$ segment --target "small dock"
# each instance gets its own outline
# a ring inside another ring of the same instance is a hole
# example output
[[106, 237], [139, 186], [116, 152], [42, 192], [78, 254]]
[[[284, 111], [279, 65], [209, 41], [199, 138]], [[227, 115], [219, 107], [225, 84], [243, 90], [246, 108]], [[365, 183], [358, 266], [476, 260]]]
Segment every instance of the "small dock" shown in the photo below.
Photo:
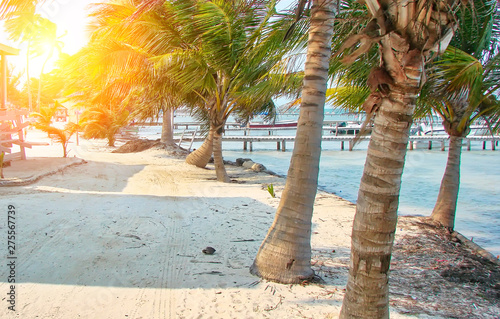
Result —
[[[279, 136], [275, 135], [267, 136], [229, 136], [225, 135], [222, 139], [223, 142], [243, 142], [243, 150], [253, 151], [253, 144], [261, 142], [272, 143], [276, 143], [276, 149], [285, 152], [287, 149], [287, 143], [295, 143], [295, 136]], [[441, 151], [445, 151], [449, 137], [447, 136], [411, 136], [408, 145], [408, 149], [412, 150], [416, 149], [418, 144], [420, 149], [422, 149], [421, 145], [425, 145], [424, 148], [431, 150], [436, 147], [439, 147]], [[497, 148], [500, 140], [500, 136], [471, 136], [463, 139], [463, 145], [469, 152], [471, 149], [471, 142], [482, 143], [482, 149], [485, 150], [488, 148], [488, 143], [493, 152]], [[324, 135], [321, 141], [329, 141], [338, 142], [341, 150], [351, 150], [355, 137], [351, 135], [337, 136], [330, 136]], [[204, 140], [205, 137], [197, 136], [193, 138], [196, 143]], [[365, 141], [370, 139], [370, 136], [365, 136], [360, 138], [360, 140]]]

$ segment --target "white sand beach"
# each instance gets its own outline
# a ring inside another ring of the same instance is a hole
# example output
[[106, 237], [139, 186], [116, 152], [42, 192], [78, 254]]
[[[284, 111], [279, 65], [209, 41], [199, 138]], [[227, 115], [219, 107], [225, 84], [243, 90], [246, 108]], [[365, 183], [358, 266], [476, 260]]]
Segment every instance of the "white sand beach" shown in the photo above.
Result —
[[[248, 270], [273, 219], [284, 183], [282, 178], [229, 166], [228, 171], [233, 183], [225, 184], [216, 181], [212, 165], [204, 170], [185, 164], [183, 159], [168, 156], [164, 150], [152, 149], [137, 153], [121, 154], [111, 153], [101, 142], [81, 141], [83, 146], [73, 148], [68, 159], [56, 158], [61, 152], [58, 145], [38, 146], [28, 152], [29, 159], [24, 162], [14, 162], [3, 170], [6, 178], [28, 179], [41, 174], [53, 172], [28, 185], [0, 187], [0, 237], [7, 238], [7, 206], [14, 205], [16, 214], [15, 263], [15, 311], [9, 310], [10, 286], [6, 239], [4, 244], [0, 269], [0, 318], [316, 318], [338, 318], [347, 279], [351, 226], [356, 206], [332, 194], [318, 192], [313, 219], [313, 268], [324, 281], [318, 284], [284, 285], [265, 281], [251, 275]], [[425, 253], [428, 243], [442, 244], [444, 233], [418, 225], [419, 219], [402, 219], [398, 232], [391, 274], [391, 318], [498, 318], [500, 308], [495, 290], [484, 285], [446, 280], [441, 271], [447, 266], [460, 266], [472, 262], [465, 247], [455, 242], [450, 251], [440, 250], [433, 254]], [[270, 182], [274, 185], [278, 198], [272, 198], [265, 188]], [[201, 252], [207, 245], [216, 248], [214, 255], [206, 255]], [[488, 266], [483, 271], [498, 275], [498, 267]]]

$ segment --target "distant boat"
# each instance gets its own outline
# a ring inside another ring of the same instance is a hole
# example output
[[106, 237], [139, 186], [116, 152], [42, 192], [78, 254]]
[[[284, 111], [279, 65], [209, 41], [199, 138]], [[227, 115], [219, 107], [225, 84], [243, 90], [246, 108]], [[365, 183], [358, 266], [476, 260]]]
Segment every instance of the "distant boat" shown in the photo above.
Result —
[[[425, 127], [425, 129], [422, 129], [423, 133], [423, 135], [428, 136], [435, 136], [433, 135], [442, 136], [446, 136], [448, 135], [443, 125], [441, 124], [437, 124], [439, 125], [429, 126]], [[489, 128], [485, 125], [470, 125], [469, 129], [470, 129], [468, 136], [484, 136], [491, 135]]]
[[297, 122], [295, 121], [284, 121], [282, 122], [278, 122], [273, 124], [267, 123], [250, 123], [249, 126], [251, 128], [290, 128], [297, 127]]

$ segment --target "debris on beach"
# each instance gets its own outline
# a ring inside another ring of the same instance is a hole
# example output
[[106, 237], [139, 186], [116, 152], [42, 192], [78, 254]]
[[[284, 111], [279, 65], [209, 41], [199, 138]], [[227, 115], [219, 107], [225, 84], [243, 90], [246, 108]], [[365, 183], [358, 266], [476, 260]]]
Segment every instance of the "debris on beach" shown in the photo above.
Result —
[[207, 247], [201, 251], [203, 252], [203, 253], [207, 255], [213, 255], [216, 250], [212, 247], [209, 246]]
[[150, 149], [165, 150], [168, 155], [176, 157], [185, 156], [190, 153], [186, 150], [176, 145], [168, 145], [160, 141], [160, 139], [155, 140], [141, 139], [135, 139], [127, 142], [123, 145], [117, 149], [112, 151], [112, 153], [133, 153], [142, 152]]

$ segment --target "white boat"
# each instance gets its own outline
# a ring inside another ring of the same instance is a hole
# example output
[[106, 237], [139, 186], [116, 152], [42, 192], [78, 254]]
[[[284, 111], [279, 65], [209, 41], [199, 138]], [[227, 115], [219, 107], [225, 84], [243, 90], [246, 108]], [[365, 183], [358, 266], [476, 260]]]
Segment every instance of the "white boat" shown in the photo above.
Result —
[[[421, 130], [417, 126], [417, 130], [416, 134], [412, 129], [412, 134], [416, 135], [435, 136], [439, 136], [448, 135], [445, 130], [444, 126], [441, 124], [428, 125], [420, 124]], [[487, 125], [483, 125], [471, 125], [469, 134], [466, 136], [486, 136], [491, 135], [490, 131]], [[420, 132], [422, 134], [417, 134]]]

